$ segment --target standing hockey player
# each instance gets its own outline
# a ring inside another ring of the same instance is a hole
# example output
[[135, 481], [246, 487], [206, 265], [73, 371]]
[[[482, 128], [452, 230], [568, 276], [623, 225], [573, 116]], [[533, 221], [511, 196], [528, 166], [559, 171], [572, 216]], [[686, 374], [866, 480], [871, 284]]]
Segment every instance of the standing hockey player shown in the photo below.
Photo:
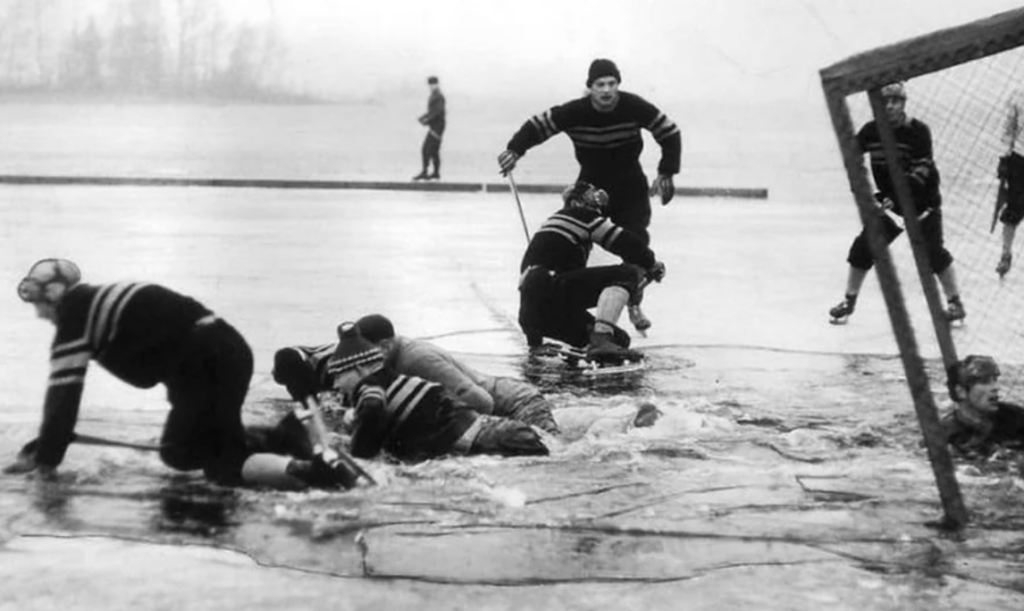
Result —
[[[627, 303], [640, 303], [643, 276], [659, 282], [664, 277], [665, 267], [640, 237], [612, 222], [607, 216], [608, 194], [588, 183], [578, 182], [563, 192], [564, 207], [546, 220], [531, 239], [521, 262], [519, 323], [532, 350], [541, 346], [545, 337], [559, 340], [578, 348], [585, 347], [588, 360], [608, 363], [636, 359], [640, 355], [629, 350], [630, 336], [616, 324]], [[586, 267], [593, 243], [623, 258], [624, 264], [596, 267]], [[587, 311], [596, 306], [596, 316]]]
[[[645, 243], [649, 242], [648, 227], [651, 219], [650, 194], [657, 194], [665, 205], [674, 197], [673, 176], [680, 171], [681, 139], [679, 128], [663, 112], [640, 96], [620, 90], [621, 76], [617, 66], [609, 59], [595, 59], [590, 66], [586, 83], [588, 95], [552, 108], [531, 118], [515, 133], [497, 160], [503, 175], [513, 170], [518, 160], [531, 148], [562, 132], [566, 133], [572, 141], [580, 170], [577, 180], [590, 183], [605, 191], [609, 198], [608, 214], [613, 222], [640, 237]], [[641, 129], [648, 130], [660, 146], [662, 154], [658, 167], [658, 175], [649, 188], [640, 160], [643, 144]]]
[[[966, 315], [960, 296], [953, 265], [953, 257], [944, 246], [939, 173], [933, 159], [932, 137], [929, 127], [918, 119], [908, 117], [904, 109], [907, 97], [903, 83], [893, 83], [882, 88], [881, 93], [885, 106], [886, 117], [894, 132], [898, 150], [898, 164], [902, 168], [911, 189], [914, 210], [920, 223], [931, 269], [936, 274], [948, 300], [947, 320], [951, 322], [964, 319]], [[886, 212], [902, 216], [901, 208], [895, 205], [896, 198], [895, 189], [876, 122], [872, 120], [859, 131], [856, 138], [861, 151], [869, 155], [872, 174], [877, 190], [876, 199], [879, 203], [881, 226], [888, 244], [904, 231]], [[874, 264], [865, 229], [853, 240], [847, 259], [849, 266], [845, 298], [830, 310], [831, 323], [843, 324], [854, 311], [860, 290], [867, 275]]]
[[[637, 235], [648, 245], [650, 238], [648, 229], [651, 219], [650, 195], [658, 195], [665, 206], [673, 199], [675, 192], [673, 178], [680, 170], [681, 136], [678, 126], [655, 106], [640, 96], [620, 90], [621, 74], [615, 63], [608, 59], [594, 59], [590, 65], [586, 81], [587, 94], [531, 117], [512, 137], [498, 158], [501, 174], [509, 174], [529, 149], [562, 132], [566, 133], [573, 144], [575, 157], [580, 168], [577, 180], [590, 183], [605, 191], [609, 198], [608, 215], [613, 222]], [[662, 150], [656, 177], [649, 187], [640, 161], [643, 145], [642, 130], [649, 131]], [[635, 327], [641, 330], [650, 325], [637, 306], [629, 306], [629, 315]]]
[[354, 407], [351, 450], [354, 456], [370, 459], [383, 451], [400, 460], [407, 461], [427, 460], [449, 454], [494, 454], [506, 456], [548, 455], [549, 451], [536, 431], [529, 425], [510, 419], [481, 415], [454, 397], [439, 384], [418, 377], [399, 374], [386, 367], [382, 350], [362, 336], [355, 323], [343, 323], [339, 327], [339, 342], [331, 365], [337, 390], [345, 395], [347, 404]]
[[996, 268], [997, 274], [1002, 278], [1012, 267], [1012, 249], [1017, 228], [1024, 217], [1024, 157], [1018, 151], [1024, 148], [1024, 142], [1021, 141], [1024, 131], [1021, 124], [1024, 101], [1024, 92], [1016, 91], [1008, 102], [1003, 128], [1002, 140], [1008, 152], [1000, 158], [997, 173], [1000, 182], [997, 207], [993, 221], [993, 230], [997, 219], [1003, 224], [1001, 256]]
[[234, 328], [197, 301], [156, 284], [133, 282], [99, 285], [83, 284], [77, 265], [64, 259], [46, 259], [36, 262], [17, 288], [20, 299], [34, 306], [39, 317], [51, 321], [57, 327], [51, 350], [51, 369], [38, 438], [25, 446], [5, 473], [36, 472], [51, 479], [73, 440], [88, 362], [95, 360], [113, 375], [137, 388], [149, 388], [163, 382], [171, 405], [160, 442], [160, 458], [167, 466], [180, 471], [202, 470], [211, 481], [226, 485], [248, 485], [290, 489], [309, 487], [352, 487], [356, 476], [344, 468], [336, 469], [315, 458], [301, 425], [291, 416], [274, 429], [258, 429], [247, 435], [240, 414], [253, 371], [253, 357], [247, 342]]
[[[385, 366], [396, 373], [420, 378], [440, 384], [457, 399], [481, 414], [498, 416], [520, 421], [556, 435], [560, 432], [553, 417], [551, 404], [533, 385], [513, 378], [487, 375], [468, 366], [440, 347], [428, 342], [397, 335], [391, 321], [383, 315], [371, 314], [358, 319], [355, 324], [363, 338], [381, 350]], [[286, 387], [293, 398], [298, 401], [320, 392], [334, 389], [337, 366], [332, 360], [337, 347], [336, 342], [314, 347], [294, 346], [280, 349], [275, 354], [273, 375], [275, 380]]]

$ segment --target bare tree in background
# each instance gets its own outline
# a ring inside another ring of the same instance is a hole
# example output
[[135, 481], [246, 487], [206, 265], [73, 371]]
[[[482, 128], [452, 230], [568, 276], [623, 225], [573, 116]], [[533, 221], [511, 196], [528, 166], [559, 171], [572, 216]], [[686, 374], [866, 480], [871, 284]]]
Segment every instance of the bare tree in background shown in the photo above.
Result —
[[270, 22], [228, 24], [218, 0], [0, 0], [0, 90], [51, 90], [96, 93], [261, 98], [281, 91], [276, 85], [286, 50], [278, 33], [273, 0], [268, 0]]

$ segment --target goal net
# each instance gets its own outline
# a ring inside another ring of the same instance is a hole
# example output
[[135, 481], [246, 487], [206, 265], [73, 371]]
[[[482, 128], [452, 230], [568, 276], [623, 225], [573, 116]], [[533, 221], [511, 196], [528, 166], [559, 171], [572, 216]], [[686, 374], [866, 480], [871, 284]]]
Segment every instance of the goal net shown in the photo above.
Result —
[[[958, 503], [959, 492], [949, 466], [948, 452], [940, 441], [935, 401], [918, 347], [919, 333], [935, 333], [946, 368], [968, 354], [989, 354], [1001, 364], [1004, 397], [1024, 401], [1024, 256], [1013, 258], [1011, 269], [1003, 275], [996, 272], [1003, 248], [1004, 223], [994, 219], [1001, 182], [997, 174], [1000, 158], [1023, 148], [1015, 143], [1011, 109], [1024, 103], [1024, 9], [1019, 9], [862, 53], [821, 70], [821, 81], [857, 208], [868, 231], [878, 275], [911, 390], [947, 512]], [[912, 210], [914, 192], [905, 172], [897, 171], [901, 153], [886, 117], [881, 88], [895, 82], [905, 83], [907, 115], [925, 123], [931, 130], [934, 162], [939, 174], [945, 245], [954, 259], [953, 268], [968, 318], [952, 327], [945, 318], [946, 295], [931, 271], [920, 224], [913, 215], [903, 215], [913, 259], [894, 261], [882, 237], [874, 184], [854, 135], [865, 123], [875, 120], [892, 173], [898, 207]], [[923, 292], [931, 325], [914, 330], [907, 313], [907, 300]], [[912, 289], [905, 297], [901, 285]], [[945, 388], [945, 378], [935, 387]]]

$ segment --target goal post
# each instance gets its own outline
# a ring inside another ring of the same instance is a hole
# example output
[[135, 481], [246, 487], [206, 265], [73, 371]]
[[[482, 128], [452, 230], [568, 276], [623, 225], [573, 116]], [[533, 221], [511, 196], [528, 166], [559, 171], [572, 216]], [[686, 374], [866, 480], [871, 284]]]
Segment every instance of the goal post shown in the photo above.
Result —
[[[997, 328], [1019, 325], [1024, 337], [1024, 313], [1007, 320], [1008, 306], [1000, 304], [1024, 296], [1024, 271], [1020, 277], [1021, 287], [991, 289], [995, 275], [991, 252], [999, 244], [989, 227], [997, 183], [995, 166], [1006, 149], [999, 145], [998, 122], [1009, 97], [1024, 84], [1024, 9], [1016, 9], [963, 25], [942, 30], [858, 54], [820, 70], [821, 83], [850, 186], [875, 262], [875, 267], [938, 489], [948, 527], [964, 527], [968, 518], [939, 419], [939, 412], [911, 320], [896, 264], [889, 252], [872, 183], [856, 138], [854, 107], [865, 120], [875, 120], [910, 246], [918, 285], [923, 293], [946, 371], [957, 362], [957, 348], [998, 354], [997, 358], [1007, 359], [1011, 338]], [[961, 292], [973, 314], [968, 333], [953, 332], [946, 318], [938, 284], [931, 268], [922, 230], [916, 215], [909, 182], [900, 164], [894, 131], [888, 122], [879, 89], [894, 82], [908, 82], [907, 115], [920, 117], [931, 127], [940, 182], [947, 248], [953, 253]]]

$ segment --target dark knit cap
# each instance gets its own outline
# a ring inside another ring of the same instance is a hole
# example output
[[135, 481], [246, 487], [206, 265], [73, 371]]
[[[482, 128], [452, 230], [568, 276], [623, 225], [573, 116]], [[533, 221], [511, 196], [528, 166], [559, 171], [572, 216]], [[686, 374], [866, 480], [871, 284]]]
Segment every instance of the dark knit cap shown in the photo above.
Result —
[[427, 78], [427, 83], [430, 84], [438, 84], [439, 81], [437, 76], [431, 76]]
[[358, 319], [355, 324], [363, 338], [375, 343], [385, 340], [394, 338], [395, 332], [392, 322], [384, 316], [379, 314], [371, 314]]
[[359, 366], [365, 366], [382, 365], [384, 358], [383, 353], [370, 341], [362, 336], [359, 329], [354, 323], [344, 322], [337, 328], [339, 340], [334, 354], [329, 360], [328, 369], [334, 376]]
[[594, 60], [591, 64], [588, 73], [588, 77], [585, 86], [590, 87], [596, 79], [612, 75], [617, 81], [621, 83], [621, 76], [617, 67], [613, 61], [608, 59], [599, 58]]

